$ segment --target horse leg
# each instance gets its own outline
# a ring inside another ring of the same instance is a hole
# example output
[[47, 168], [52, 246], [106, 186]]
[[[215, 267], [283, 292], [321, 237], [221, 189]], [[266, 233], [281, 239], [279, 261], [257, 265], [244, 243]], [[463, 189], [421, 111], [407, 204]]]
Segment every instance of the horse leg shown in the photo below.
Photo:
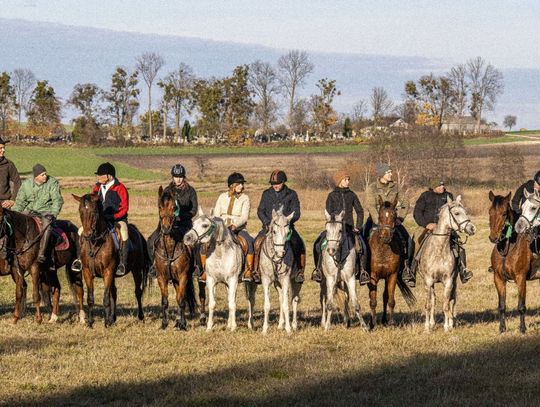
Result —
[[455, 280], [452, 285], [453, 287], [450, 294], [450, 310], [451, 322], [450, 327], [452, 330], [455, 326], [456, 309], [457, 291], [457, 285]]
[[158, 273], [157, 281], [160, 288], [161, 296], [161, 302], [162, 320], [161, 329], [166, 329], [168, 325], [168, 308], [169, 304], [168, 299], [168, 284], [166, 278], [160, 273]]
[[144, 321], [144, 315], [142, 302], [143, 290], [143, 283], [144, 285], [143, 278], [144, 280], [142, 267], [134, 267], [131, 273], [133, 277], [135, 289], [135, 294], [137, 302], [138, 309], [137, 316], [140, 321]]
[[393, 326], [394, 324], [394, 320], [395, 298], [395, 292], [397, 281], [397, 273], [393, 273], [386, 281], [386, 285], [388, 289], [387, 306], [388, 304], [388, 325]]
[[85, 268], [83, 271], [84, 278], [87, 289], [87, 302], [88, 310], [87, 327], [92, 328], [94, 321], [93, 317], [94, 299], [94, 279], [92, 271], [89, 269]]
[[279, 310], [278, 329], [282, 331], [285, 321], [284, 322], [283, 304], [283, 286], [280, 282], [276, 281], [274, 281], [274, 285], [278, 293]]
[[198, 281], [199, 293], [198, 292], [199, 299], [199, 322], [201, 326], [205, 326], [207, 322], [206, 309], [206, 283]]
[[291, 285], [291, 278], [284, 278], [282, 286], [282, 312], [284, 319], [285, 326], [285, 330], [289, 335], [292, 331], [290, 321], [289, 298]]
[[298, 324], [297, 317], [298, 305], [300, 301], [300, 296], [299, 294], [302, 286], [303, 285], [295, 282], [291, 282], [292, 286], [292, 321], [291, 326], [293, 331], [297, 331]]
[[35, 309], [35, 318], [36, 322], [40, 323], [42, 322], [42, 318], [40, 306], [41, 302], [40, 287], [40, 276], [39, 265], [36, 263], [31, 266], [31, 272], [33, 284], [33, 298]]
[[361, 309], [356, 290], [356, 282], [355, 275], [353, 274], [348, 277], [347, 286], [348, 294], [352, 304], [354, 308], [354, 313], [358, 320], [361, 328], [365, 330], [367, 326], [363, 318], [361, 313]]
[[[370, 302], [371, 316], [370, 325], [370, 329], [374, 329], [376, 325], [376, 316], [377, 296], [377, 280], [374, 285], [372, 282], [368, 283], [369, 294]], [[372, 280], [373, 282], [373, 277]]]
[[434, 326], [434, 309], [435, 297], [434, 282], [430, 279], [426, 278], [425, 283], [426, 296], [425, 315], [425, 329], [428, 333]]
[[520, 331], [523, 335], [526, 331], [525, 317], [526, 311], [526, 276], [523, 274], [519, 274], [521, 275], [516, 276], [516, 282], [518, 289], [518, 309], [520, 316]]
[[187, 324], [185, 316], [186, 302], [185, 298], [186, 294], [187, 280], [188, 277], [186, 273], [182, 273], [179, 277], [177, 282], [175, 285], [176, 295], [176, 299], [178, 307], [178, 313], [175, 328], [179, 330], [187, 330]]
[[253, 319], [253, 315], [255, 304], [255, 297], [257, 285], [255, 283], [249, 282], [245, 282], [244, 285], [245, 285], [245, 289], [246, 297], [248, 304], [248, 328], [252, 330], [254, 328]]
[[228, 280], [228, 305], [229, 311], [227, 327], [231, 329], [231, 331], [235, 331], [237, 327], [236, 320], [236, 294], [238, 283], [238, 273], [234, 273], [236, 274]]
[[500, 275], [496, 269], [494, 275], [494, 283], [497, 290], [498, 296], [498, 301], [499, 323], [499, 332], [503, 334], [506, 330], [506, 282]]
[[323, 276], [322, 280], [320, 283], [320, 303], [322, 312], [321, 313], [321, 327], [324, 328], [326, 324], [326, 313], [327, 315], [326, 304], [327, 299], [326, 296], [326, 279], [324, 275]]
[[444, 282], [444, 300], [443, 309], [445, 317], [444, 328], [445, 332], [451, 331], [452, 327], [451, 304], [450, 305], [451, 299], [451, 292], [452, 294], [454, 280], [451, 278], [447, 278], [446, 282]]
[[106, 328], [112, 325], [113, 321], [112, 317], [111, 298], [111, 286], [113, 283], [114, 276], [113, 278], [114, 271], [111, 269], [109, 269], [104, 272], [103, 280], [104, 286], [103, 303], [105, 315], [104, 323]]
[[52, 289], [52, 302], [51, 313], [50, 318], [48, 322], [50, 323], [54, 323], [58, 321], [59, 309], [59, 305], [61, 289], [60, 283], [58, 277], [56, 269], [50, 276], [50, 286]]
[[23, 304], [26, 300], [26, 288], [25, 290], [26, 283], [22, 274], [12, 269], [12, 279], [14, 280], [16, 287], [15, 293], [16, 301], [13, 318], [13, 324], [16, 324], [21, 317], [23, 312], [22, 310]]
[[117, 318], [116, 312], [117, 296], [117, 290], [116, 281], [114, 278], [111, 287], [111, 303], [112, 323], [116, 322]]
[[264, 295], [264, 317], [262, 333], [265, 334], [267, 333], [269, 324], [269, 316], [271, 304], [270, 303], [270, 285], [271, 283], [269, 279], [265, 277], [264, 276], [262, 280]]
[[388, 295], [389, 277], [385, 280], [385, 284], [383, 294], [383, 313], [381, 322], [384, 326], [388, 324], [388, 314], [387, 316], [388, 301], [389, 293]]
[[334, 277], [330, 275], [326, 275], [326, 304], [327, 312], [325, 324], [324, 328], [327, 332], [330, 328], [331, 324], [331, 319], [332, 313], [335, 309], [334, 294], [335, 296], [335, 286], [336, 282]]
[[206, 283], [208, 290], [209, 297], [208, 310], [209, 315], [208, 316], [207, 327], [207, 331], [211, 331], [213, 327], [213, 322], [214, 314], [216, 303], [215, 297], [216, 289], [216, 284], [214, 278], [207, 273], [207, 279]]

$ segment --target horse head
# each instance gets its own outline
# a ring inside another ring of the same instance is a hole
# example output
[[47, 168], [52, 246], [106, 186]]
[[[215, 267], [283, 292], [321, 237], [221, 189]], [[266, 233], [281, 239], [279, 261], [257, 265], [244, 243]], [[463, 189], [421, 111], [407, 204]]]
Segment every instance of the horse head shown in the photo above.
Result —
[[513, 221], [513, 213], [511, 209], [511, 191], [506, 196], [496, 195], [491, 191], [490, 191], [488, 196], [491, 203], [489, 210], [489, 221], [490, 231], [489, 238], [492, 243], [498, 244], [501, 240], [504, 228], [509, 224], [511, 225]]
[[102, 219], [102, 205], [97, 193], [93, 193], [91, 194], [87, 194], [81, 197], [72, 194], [73, 198], [79, 202], [79, 213], [83, 230], [82, 235], [88, 238], [95, 234], [100, 219]]
[[[476, 227], [471, 221], [465, 209], [462, 204], [462, 199], [460, 194], [454, 201], [449, 197], [447, 197], [447, 204], [443, 206], [442, 210], [444, 213], [445, 207], [448, 212], [448, 222], [447, 226], [456, 231], [463, 232], [469, 235], [474, 235], [476, 232]], [[439, 219], [444, 219], [444, 215], [442, 218], [440, 215]]]
[[385, 244], [389, 244], [392, 240], [396, 222], [397, 216], [397, 211], [398, 197], [397, 194], [393, 202], [383, 201], [382, 197], [378, 196], [379, 211], [378, 214], [378, 223], [377, 227], [379, 231], [379, 235], [381, 239]]
[[197, 216], [192, 220], [192, 227], [184, 236], [184, 244], [188, 246], [193, 246], [196, 244], [204, 244], [209, 243], [213, 235], [216, 230], [217, 226], [216, 222], [209, 216], [205, 215], [201, 207], [199, 207]]
[[294, 211], [286, 217], [283, 213], [283, 209], [282, 207], [277, 211], [272, 209], [272, 219], [270, 224], [268, 233], [276, 254], [277, 258], [282, 258], [285, 256], [286, 248], [285, 247], [289, 239], [292, 232], [290, 225], [290, 222], [294, 215]]
[[521, 207], [521, 214], [516, 223], [515, 227], [516, 233], [523, 233], [527, 232], [533, 228], [540, 225], [540, 194], [536, 189], [533, 193], [529, 193], [526, 189], [524, 193], [526, 199], [523, 203]]
[[178, 206], [176, 201], [173, 195], [169, 190], [164, 190], [160, 185], [158, 192], [158, 206], [160, 222], [161, 233], [168, 236], [171, 232], [174, 222], [175, 217], [178, 216]]
[[325, 210], [326, 223], [325, 227], [327, 244], [326, 250], [330, 256], [335, 256], [339, 249], [343, 238], [343, 227], [344, 209], [337, 215], [331, 215]]

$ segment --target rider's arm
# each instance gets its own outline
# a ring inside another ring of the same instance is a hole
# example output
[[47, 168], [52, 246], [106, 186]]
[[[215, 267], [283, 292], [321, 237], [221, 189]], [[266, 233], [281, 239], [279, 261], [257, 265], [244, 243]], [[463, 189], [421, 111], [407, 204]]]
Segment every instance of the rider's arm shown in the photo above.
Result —
[[413, 213], [413, 217], [415, 221], [418, 225], [422, 227], [426, 227], [429, 222], [425, 219], [426, 201], [426, 194], [425, 192], [420, 195], [420, 196], [416, 202]]
[[300, 204], [298, 196], [296, 192], [297, 191], [292, 191], [291, 202], [291, 211], [294, 211], [294, 215], [290, 222], [294, 224], [297, 220], [298, 221], [301, 215]]
[[120, 199], [119, 207], [115, 214], [114, 213], [114, 218], [115, 220], [120, 219], [126, 216], [127, 216], [129, 208], [129, 197], [128, 192], [126, 188], [123, 184], [120, 184], [120, 185], [116, 192], [117, 192]]
[[368, 212], [372, 219], [373, 223], [377, 223], [378, 221], [377, 200], [378, 198], [375, 192], [376, 188], [374, 184], [370, 184], [366, 190], [365, 199], [365, 205]]
[[356, 227], [357, 229], [361, 229], [363, 224], [364, 218], [364, 211], [363, 207], [362, 207], [358, 197], [355, 193], [354, 195], [353, 202], [353, 207], [356, 213]]
[[528, 183], [524, 183], [517, 189], [512, 199], [512, 208], [517, 214], [521, 213], [521, 206], [524, 196], [524, 191]]
[[398, 208], [397, 212], [398, 216], [401, 220], [404, 220], [407, 215], [409, 211], [409, 203], [407, 198], [403, 192], [399, 190], [398, 195]]
[[268, 214], [268, 213], [272, 211], [270, 210], [266, 207], [266, 200], [268, 199], [266, 196], [266, 191], [264, 191], [261, 197], [261, 198], [257, 211], [257, 215], [263, 225], [266, 226], [270, 224], [271, 220], [271, 219]]
[[190, 193], [191, 209], [189, 214], [190, 216], [189, 217], [190, 219], [196, 216], [198, 212], [198, 199], [197, 194], [194, 188], [190, 188]]
[[244, 197], [242, 201], [241, 213], [240, 217], [235, 225], [237, 228], [241, 228], [245, 226], [247, 224], [249, 216], [250, 208], [250, 201], [248, 196], [244, 194], [242, 196]]
[[15, 204], [12, 209], [15, 211], [20, 212], [24, 211], [27, 207], [30, 202], [30, 194], [28, 190], [27, 185], [23, 184], [21, 188], [19, 190], [16, 197]]
[[21, 185], [21, 180], [18, 172], [14, 164], [10, 162], [10, 165], [8, 169], [9, 181], [14, 183], [11, 189], [11, 200], [15, 200], [16, 198]]
[[50, 191], [51, 205], [51, 209], [50, 213], [56, 217], [58, 217], [59, 214], [63, 205], [64, 201], [61, 194], [59, 182], [55, 179], [50, 179], [52, 183]]

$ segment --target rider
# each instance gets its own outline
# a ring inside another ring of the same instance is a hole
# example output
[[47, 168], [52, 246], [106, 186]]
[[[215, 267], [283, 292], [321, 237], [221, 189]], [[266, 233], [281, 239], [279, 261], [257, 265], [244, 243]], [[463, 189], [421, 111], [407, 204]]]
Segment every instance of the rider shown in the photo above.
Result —
[[[5, 140], [0, 137], [0, 200], [2, 208], [7, 209], [11, 209], [15, 204], [15, 200], [19, 189], [21, 185], [20, 177], [16, 167], [13, 162], [5, 157], [6, 145], [9, 141]], [[1, 244], [0, 253], [1, 258], [6, 259], [7, 255], [7, 244]]]
[[366, 197], [365, 201], [369, 216], [364, 227], [364, 238], [368, 241], [371, 229], [378, 220], [378, 214], [379, 208], [378, 197], [380, 196], [382, 200], [392, 202], [397, 197], [398, 203], [396, 208], [397, 214], [395, 229], [400, 240], [404, 258], [404, 268], [402, 274], [403, 279], [410, 287], [414, 287], [416, 282], [416, 276], [411, 273], [410, 267], [414, 252], [414, 242], [402, 224], [409, 210], [409, 204], [404, 194], [400, 191], [397, 183], [393, 181], [393, 175], [391, 165], [384, 163], [379, 163], [376, 167], [377, 180], [369, 185], [366, 190]]
[[48, 175], [44, 166], [40, 164], [35, 164], [32, 170], [33, 178], [26, 179], [22, 184], [18, 192], [13, 210], [20, 212], [25, 212], [31, 215], [35, 215], [40, 217], [42, 226], [42, 236], [39, 247], [38, 262], [42, 263], [47, 260], [46, 251], [50, 236], [52, 224], [58, 215], [62, 207], [64, 202], [61, 195], [59, 183], [55, 178]]
[[[422, 244], [427, 234], [432, 232], [438, 221], [438, 217], [441, 207], [447, 204], [447, 198], [453, 199], [453, 195], [445, 187], [444, 181], [435, 178], [430, 184], [430, 188], [422, 193], [417, 201], [414, 209], [413, 216], [416, 222], [421, 228], [415, 234], [416, 243], [418, 244], [417, 254], [412, 262], [411, 273], [416, 276], [417, 258], [422, 246]], [[464, 248], [459, 243], [459, 235], [454, 230], [451, 235], [451, 244], [452, 250], [456, 257], [456, 262], [462, 283], [466, 283], [474, 275], [466, 267], [466, 256]]]
[[[122, 242], [121, 246], [119, 264], [116, 271], [116, 276], [124, 276], [127, 272], [126, 265], [129, 247], [128, 242], [128, 222], [129, 196], [126, 188], [116, 177], [116, 169], [111, 163], [107, 162], [100, 165], [95, 173], [97, 176], [97, 181], [92, 190], [92, 194], [98, 194], [102, 204], [105, 220], [112, 224], [117, 224], [120, 228], [120, 235]], [[72, 270], [76, 271], [80, 271], [81, 267], [80, 256], [80, 243], [77, 248], [77, 258], [72, 265]], [[79, 230], [79, 235], [82, 235], [82, 226]]]
[[260, 278], [258, 272], [254, 272], [253, 268], [254, 256], [254, 238], [247, 232], [246, 227], [250, 210], [250, 199], [244, 192], [244, 183], [246, 182], [242, 174], [235, 172], [229, 175], [227, 182], [229, 190], [218, 197], [214, 210], [214, 215], [223, 219], [227, 227], [236, 235], [240, 236], [246, 241], [248, 246], [245, 267], [242, 280], [252, 282], [250, 281], [260, 282]]
[[254, 270], [258, 271], [259, 258], [261, 245], [270, 225], [272, 218], [272, 210], [276, 210], [283, 209], [283, 215], [287, 216], [294, 212], [294, 215], [290, 222], [291, 234], [290, 242], [295, 258], [298, 270], [294, 281], [298, 283], [303, 283], [304, 279], [305, 259], [305, 246], [302, 239], [294, 227], [294, 223], [300, 219], [300, 203], [296, 192], [286, 186], [287, 177], [284, 171], [280, 170], [275, 170], [271, 173], [269, 182], [272, 186], [263, 192], [258, 208], [257, 214], [262, 223], [263, 228], [256, 237], [255, 250]]
[[[335, 189], [328, 194], [326, 202], [326, 212], [331, 215], [334, 216], [344, 211], [344, 217], [343, 221], [348, 239], [349, 248], [356, 244], [360, 250], [358, 250], [360, 270], [360, 284], [367, 284], [371, 278], [367, 272], [366, 265], [367, 258], [363, 240], [359, 234], [363, 224], [364, 212], [357, 195], [349, 188], [350, 180], [350, 175], [345, 171], [338, 171], [334, 177]], [[311, 279], [319, 282], [322, 280], [321, 271], [321, 245], [326, 237], [326, 233], [324, 230], [316, 240], [313, 248], [315, 267]], [[356, 214], [356, 224], [353, 220], [353, 208]], [[354, 241], [350, 238], [354, 236]]]
[[512, 209], [519, 215], [521, 212], [521, 206], [525, 200], [524, 192], [526, 189], [529, 193], [533, 193], [535, 190], [540, 192], [540, 171], [537, 171], [532, 179], [527, 181], [519, 187], [516, 191], [512, 200]]
[[[198, 204], [197, 195], [195, 189], [190, 185], [186, 179], [186, 168], [181, 164], [175, 164], [171, 169], [171, 174], [172, 180], [164, 191], [169, 191], [174, 197], [176, 201], [178, 211], [173, 224], [174, 229], [179, 240], [183, 239], [184, 235], [192, 228], [192, 218], [197, 214], [198, 208]], [[160, 233], [159, 224], [148, 240], [148, 249], [152, 265], [150, 271], [150, 275], [155, 275], [155, 269], [153, 265], [153, 260], [155, 243]]]

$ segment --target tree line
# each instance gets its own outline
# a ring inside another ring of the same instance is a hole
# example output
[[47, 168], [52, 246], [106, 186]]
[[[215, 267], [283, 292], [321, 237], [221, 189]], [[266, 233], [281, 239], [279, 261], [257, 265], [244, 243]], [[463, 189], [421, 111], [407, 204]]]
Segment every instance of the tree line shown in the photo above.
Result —
[[[368, 98], [359, 100], [348, 113], [338, 113], [333, 106], [335, 98], [341, 94], [335, 79], [321, 78], [316, 83], [317, 92], [307, 97], [301, 95], [315, 67], [305, 51], [292, 50], [281, 56], [275, 64], [259, 60], [235, 67], [228, 77], [199, 78], [188, 64], [182, 63], [172, 71], [162, 74], [165, 62], [162, 56], [154, 52], [147, 52], [137, 56], [133, 69], [118, 66], [112, 74], [109, 88], [102, 89], [93, 83], [79, 83], [75, 85], [68, 99], [63, 103], [47, 80], [38, 80], [28, 68], [0, 73], [0, 134], [5, 137], [35, 136], [45, 138], [60, 134], [64, 129], [61, 123], [62, 109], [68, 107], [76, 110], [78, 115], [73, 121], [73, 134], [76, 140], [90, 144], [97, 144], [106, 138], [120, 142], [130, 138], [159, 138], [165, 141], [188, 143], [195, 137], [237, 143], [250, 138], [279, 133], [290, 137], [311, 134], [323, 140], [338, 133], [347, 138], [360, 133], [363, 127], [384, 126], [398, 119], [410, 125], [435, 127], [440, 130], [445, 120], [452, 118], [459, 120], [468, 115], [473, 117], [478, 131], [487, 111], [492, 111], [504, 87], [502, 73], [482, 58], [478, 57], [456, 66], [443, 75], [429, 74], [405, 83], [402, 101], [395, 103], [383, 87], [374, 87]], [[148, 99], [145, 108], [141, 106], [141, 89], [144, 85]], [[152, 102], [156, 86], [160, 91], [159, 103]], [[513, 126], [516, 120], [513, 116], [503, 124]]]

